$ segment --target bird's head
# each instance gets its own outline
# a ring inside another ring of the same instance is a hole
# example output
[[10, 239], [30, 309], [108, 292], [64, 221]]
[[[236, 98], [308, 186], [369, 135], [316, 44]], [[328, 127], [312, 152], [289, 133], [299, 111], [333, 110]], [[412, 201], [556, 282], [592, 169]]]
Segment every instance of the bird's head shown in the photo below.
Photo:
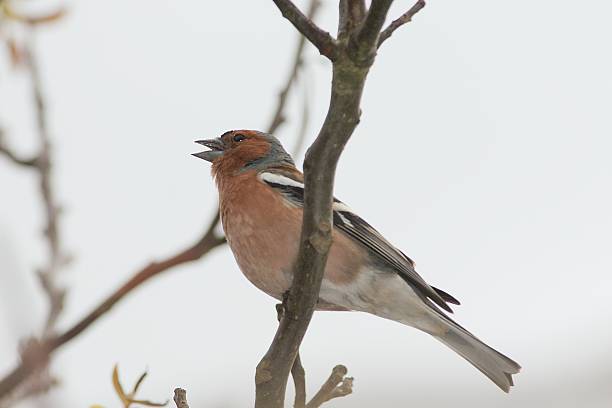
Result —
[[283, 148], [278, 139], [269, 134], [252, 130], [233, 130], [224, 133], [219, 138], [204, 140], [199, 140], [195, 142], [205, 146], [211, 150], [192, 154], [197, 157], [212, 163], [213, 175], [225, 174], [230, 175], [249, 170], [258, 170], [273, 166], [285, 164], [295, 165], [290, 155]]

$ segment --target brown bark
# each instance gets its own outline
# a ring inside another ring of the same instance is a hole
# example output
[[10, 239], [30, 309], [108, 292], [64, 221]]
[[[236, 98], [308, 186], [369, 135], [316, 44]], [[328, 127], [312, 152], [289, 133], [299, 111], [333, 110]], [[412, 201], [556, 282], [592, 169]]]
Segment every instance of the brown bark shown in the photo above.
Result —
[[318, 298], [331, 241], [333, 188], [336, 166], [342, 152], [360, 119], [360, 103], [367, 75], [376, 55], [380, 33], [393, 0], [373, 0], [362, 21], [353, 21], [359, 15], [357, 2], [340, 2], [339, 32], [344, 36], [337, 40], [321, 39], [321, 33], [326, 33], [310, 21], [305, 21], [305, 16], [289, 1], [273, 0], [286, 18], [321, 50], [324, 46], [334, 48], [321, 53], [332, 61], [333, 73], [329, 108], [323, 125], [315, 141], [309, 149], [304, 163], [305, 193], [304, 211], [299, 253], [295, 263], [293, 282], [287, 299], [285, 312], [273, 341], [265, 355], [257, 366], [255, 378], [256, 388], [256, 408], [283, 408], [288, 376], [296, 358], [301, 343], [313, 314]]

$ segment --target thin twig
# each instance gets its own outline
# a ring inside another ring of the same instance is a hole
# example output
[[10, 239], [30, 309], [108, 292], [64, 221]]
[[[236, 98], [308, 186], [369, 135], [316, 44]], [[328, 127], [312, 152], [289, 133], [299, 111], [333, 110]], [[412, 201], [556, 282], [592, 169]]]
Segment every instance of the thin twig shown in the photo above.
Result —
[[[306, 394], [305, 371], [301, 363], [300, 355], [298, 350], [292, 366], [291, 371], [295, 389], [294, 408], [306, 408]], [[288, 292], [283, 293], [282, 303], [276, 304], [277, 318], [280, 324], [284, 316], [286, 304], [288, 297]]]
[[43, 289], [49, 301], [49, 308], [42, 335], [46, 338], [55, 328], [55, 324], [63, 308], [65, 295], [65, 290], [57, 285], [57, 274], [62, 266], [67, 263], [68, 256], [64, 254], [61, 245], [59, 225], [60, 207], [57, 203], [52, 185], [52, 144], [49, 132], [46, 107], [38, 61], [35, 54], [33, 35], [24, 45], [24, 64], [29, 73], [34, 103], [38, 137], [40, 146], [36, 161], [39, 178], [39, 189], [44, 207], [45, 219], [44, 235], [47, 243], [49, 258], [46, 265], [39, 269], [38, 274]]
[[[306, 37], [300, 35], [296, 49], [292, 61], [290, 72], [286, 82], [279, 93], [278, 103], [275, 110], [269, 125], [267, 128], [267, 132], [273, 134], [280, 125], [284, 123], [285, 119], [283, 112], [286, 104], [286, 100], [290, 90], [297, 79], [300, 70], [303, 65], [303, 56], [306, 43]], [[321, 4], [319, 0], [311, 0], [307, 14], [307, 18], [311, 19], [315, 16], [319, 9]]]
[[352, 393], [353, 377], [346, 377], [347, 369], [344, 365], [338, 365], [333, 368], [332, 372], [326, 382], [322, 385], [320, 389], [306, 406], [306, 408], [318, 408], [324, 403], [332, 399], [342, 397]]
[[291, 0], [273, 0], [283, 16], [291, 22], [299, 32], [303, 35], [319, 50], [320, 54], [325, 56], [331, 60], [335, 60], [337, 52], [337, 48], [336, 43], [329, 33], [320, 28], [309, 18], [305, 15], [295, 6]]
[[411, 21], [413, 16], [417, 14], [419, 11], [425, 7], [426, 3], [424, 0], [418, 0], [408, 11], [403, 14], [397, 19], [390, 23], [388, 27], [381, 32], [378, 42], [378, 47], [392, 35], [394, 31], [403, 25]]
[[291, 371], [295, 389], [294, 408], [306, 408], [306, 394], [305, 375], [305, 371], [301, 363], [301, 359], [299, 351], [294, 361]]
[[308, 92], [305, 88], [302, 108], [302, 112], [299, 130], [293, 146], [291, 152], [292, 157], [297, 157], [301, 152], [304, 146], [306, 140], [306, 136], [308, 128], [308, 124], [310, 119], [310, 113], [308, 97]]
[[[30, 32], [30, 38], [24, 44], [22, 50], [24, 56], [23, 65], [29, 75], [30, 79], [39, 143], [39, 151], [36, 157], [28, 160], [20, 159], [5, 145], [0, 142], [0, 150], [16, 164], [30, 166], [36, 170], [39, 178], [39, 191], [45, 214], [44, 236], [48, 251], [48, 260], [37, 272], [41, 285], [49, 303], [49, 309], [40, 338], [47, 339], [53, 334], [56, 322], [63, 308], [65, 295], [65, 290], [57, 284], [57, 273], [67, 262], [67, 256], [63, 253], [59, 229], [59, 221], [60, 209], [57, 203], [52, 185], [52, 170], [51, 139], [49, 134], [45, 99], [43, 95], [43, 86], [39, 71], [39, 67], [34, 50], [33, 36]], [[30, 338], [24, 342], [20, 352], [21, 358], [21, 371], [29, 375], [8, 377], [0, 383], [0, 393], [8, 383], [10, 390], [28, 377], [33, 372], [43, 373], [48, 366], [50, 349], [46, 342], [35, 338]], [[55, 383], [54, 379], [46, 374], [37, 376], [47, 385], [42, 386], [33, 380], [22, 390], [20, 397], [31, 395], [38, 390], [46, 389]]]
[[177, 408], [189, 408], [189, 407], [186, 395], [186, 390], [185, 390], [181, 388], [176, 388], [174, 391], [174, 395], [173, 399]]
[[36, 168], [37, 159], [36, 157], [28, 158], [22, 158], [16, 153], [6, 144], [4, 131], [0, 128], [0, 155], [4, 156], [12, 162], [17, 165], [27, 167]]
[[223, 244], [225, 239], [216, 235], [215, 231], [219, 218], [215, 217], [210, 223], [203, 237], [195, 244], [177, 254], [159, 262], [152, 263], [138, 272], [123, 285], [114, 292], [93, 310], [74, 325], [59, 335], [47, 338], [41, 342], [41, 346], [37, 349], [38, 355], [46, 357], [34, 359], [30, 358], [30, 353], [23, 353], [21, 362], [16, 368], [0, 381], [0, 401], [16, 387], [33, 373], [41, 369], [54, 351], [76, 337], [88, 328], [99, 318], [108, 312], [113, 306], [136, 288], [153, 277], [173, 267], [199, 259], [213, 249]]

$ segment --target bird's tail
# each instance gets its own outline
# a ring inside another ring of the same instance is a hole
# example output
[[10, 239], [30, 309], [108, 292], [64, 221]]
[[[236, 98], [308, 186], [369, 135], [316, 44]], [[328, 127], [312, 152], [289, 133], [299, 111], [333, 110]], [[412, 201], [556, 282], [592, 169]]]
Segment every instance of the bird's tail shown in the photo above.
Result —
[[490, 347], [470, 333], [448, 317], [444, 316], [448, 329], [443, 335], [434, 335], [434, 337], [453, 350], [465, 359], [495, 383], [499, 388], [508, 393], [513, 383], [512, 374], [516, 374], [520, 372], [521, 366], [511, 359]]

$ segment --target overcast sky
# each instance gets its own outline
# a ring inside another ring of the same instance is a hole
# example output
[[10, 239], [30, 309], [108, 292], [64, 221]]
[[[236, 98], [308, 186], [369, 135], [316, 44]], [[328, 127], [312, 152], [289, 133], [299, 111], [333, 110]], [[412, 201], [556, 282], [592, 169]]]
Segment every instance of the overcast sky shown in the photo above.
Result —
[[[612, 400], [612, 248], [612, 70], [610, 2], [594, 1], [481, 2], [434, 1], [383, 45], [366, 85], [361, 122], [341, 158], [335, 193], [418, 263], [417, 270], [425, 279], [461, 300], [454, 317], [486, 342], [518, 361], [524, 367], [510, 396], [501, 392], [472, 366], [425, 334], [393, 322], [360, 313], [316, 313], [301, 349], [310, 392], [314, 392], [335, 364], [344, 363], [355, 380], [354, 395], [333, 403], [337, 407], [480, 407], [609, 407]], [[63, 277], [70, 296], [59, 326], [68, 327], [144, 264], [172, 253], [196, 239], [214, 211], [217, 196], [207, 163], [192, 157], [194, 139], [214, 137], [232, 128], [263, 129], [268, 121], [295, 45], [297, 34], [270, 1], [234, 1], [85, 0], [69, 2], [66, 20], [38, 33], [40, 57], [55, 147], [55, 185], [66, 212], [61, 221], [66, 245], [76, 258]], [[170, 397], [175, 386], [186, 387], [192, 406], [227, 408], [253, 405], [255, 366], [269, 345], [276, 327], [274, 300], [261, 293], [241, 275], [227, 246], [197, 262], [176, 268], [136, 291], [84, 334], [57, 353], [51, 367], [63, 384], [37, 402], [56, 407], [119, 406], [110, 381], [113, 363], [119, 363], [125, 382], [130, 384], [146, 367], [150, 371], [141, 395], [157, 401]], [[47, 308], [32, 271], [45, 259], [40, 233], [42, 218], [33, 176], [0, 160], [0, 377], [14, 365], [17, 340], [40, 329]], [[35, 145], [27, 77], [9, 71], [3, 54], [0, 75], [0, 122], [11, 143], [27, 154]], [[305, 74], [290, 101], [289, 123], [277, 135], [289, 146], [295, 136], [304, 91], [311, 104], [310, 143], [319, 129], [328, 105], [330, 65], [310, 46]], [[335, 34], [337, 2], [324, 0], [319, 23]], [[413, 3], [397, 0], [390, 15], [397, 16]]]

